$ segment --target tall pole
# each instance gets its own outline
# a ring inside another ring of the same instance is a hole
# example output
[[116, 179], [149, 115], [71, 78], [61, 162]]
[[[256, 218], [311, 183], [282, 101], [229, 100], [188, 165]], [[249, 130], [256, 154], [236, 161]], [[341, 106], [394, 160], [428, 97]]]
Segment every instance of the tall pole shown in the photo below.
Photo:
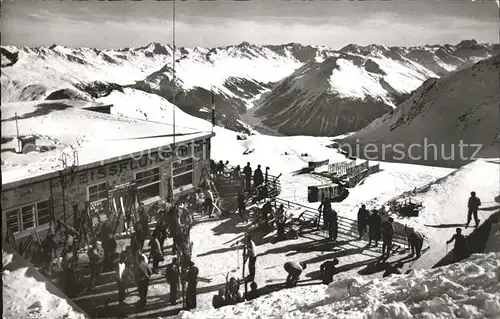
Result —
[[19, 130], [18, 121], [18, 117], [17, 112], [15, 113], [16, 125], [17, 139], [18, 153], [22, 153], [22, 145], [20, 139]]
[[173, 41], [173, 51], [172, 55], [173, 61], [173, 77], [172, 75], [173, 81], [173, 87], [172, 91], [173, 97], [172, 95], [173, 113], [173, 139], [174, 153], [175, 151], [175, 133], [176, 135], [175, 127], [176, 123], [175, 122], [175, 103], [176, 89], [176, 85], [175, 80], [176, 82], [175, 63], [175, 52], [176, 48], [175, 39], [175, 0], [173, 0], [173, 14], [172, 18], [173, 22], [173, 35], [172, 33]]

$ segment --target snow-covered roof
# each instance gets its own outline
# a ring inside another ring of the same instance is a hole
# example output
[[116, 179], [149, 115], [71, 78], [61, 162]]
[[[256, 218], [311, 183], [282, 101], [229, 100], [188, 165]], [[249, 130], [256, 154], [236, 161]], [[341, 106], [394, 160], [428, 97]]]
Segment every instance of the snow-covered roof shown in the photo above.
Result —
[[[2, 155], [2, 187], [16, 186], [20, 183], [39, 178], [43, 176], [54, 173], [63, 169], [61, 160], [62, 152], [66, 154], [68, 166], [72, 165], [76, 149], [78, 156], [77, 161], [79, 168], [87, 168], [122, 159], [129, 155], [156, 149], [170, 145], [174, 142], [172, 125], [147, 121], [100, 113], [84, 109], [83, 103], [73, 102], [68, 103], [63, 100], [58, 101], [51, 101], [20, 103], [5, 103], [1, 105], [2, 117]], [[37, 150], [22, 154], [16, 154], [17, 143], [16, 112], [18, 117], [19, 137], [30, 135], [37, 137], [36, 144]], [[176, 127], [176, 143], [213, 134], [207, 131], [182, 127]]]

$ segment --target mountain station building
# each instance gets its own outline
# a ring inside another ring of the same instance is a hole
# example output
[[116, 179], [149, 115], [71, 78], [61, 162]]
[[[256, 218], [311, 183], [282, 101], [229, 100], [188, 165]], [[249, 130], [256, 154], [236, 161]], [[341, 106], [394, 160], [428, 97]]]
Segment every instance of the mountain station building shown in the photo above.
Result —
[[78, 229], [77, 221], [81, 214], [88, 214], [94, 224], [105, 219], [108, 213], [132, 204], [143, 203], [147, 207], [162, 199], [176, 198], [181, 195], [195, 191], [210, 169], [210, 142], [213, 132], [177, 127], [174, 141], [172, 125], [124, 117], [110, 114], [112, 107], [96, 103], [82, 103], [68, 100], [2, 103], [2, 167], [2, 237], [13, 236], [16, 242], [36, 233], [44, 233], [59, 220]]

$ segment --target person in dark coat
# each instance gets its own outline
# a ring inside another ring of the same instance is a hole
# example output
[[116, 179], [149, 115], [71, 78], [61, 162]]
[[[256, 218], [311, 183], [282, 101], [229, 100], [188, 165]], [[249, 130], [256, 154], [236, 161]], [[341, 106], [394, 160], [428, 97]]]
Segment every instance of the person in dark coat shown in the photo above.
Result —
[[371, 245], [372, 240], [376, 242], [375, 243], [374, 247], [377, 247], [379, 242], [381, 238], [381, 227], [382, 221], [380, 215], [379, 215], [377, 210], [374, 210], [372, 215], [370, 216], [369, 221], [369, 240], [368, 247], [372, 246]]
[[126, 279], [125, 272], [127, 267], [126, 262], [126, 254], [122, 253], [118, 262], [115, 269], [116, 279], [118, 290], [118, 300], [120, 305], [123, 305], [124, 303], [126, 287]]
[[245, 238], [245, 245], [246, 255], [245, 253], [243, 257], [244, 261], [243, 263], [244, 265], [247, 260], [249, 261], [248, 267], [249, 271], [249, 277], [248, 275], [249, 280], [253, 281], [255, 278], [256, 266], [257, 254], [256, 250], [256, 246], [253, 240], [252, 239], [251, 235], [247, 235]]
[[191, 309], [195, 309], [197, 306], [197, 290], [196, 292], [197, 286], [198, 276], [199, 270], [191, 260], [187, 276], [186, 302], [186, 307], [188, 310]]
[[257, 284], [256, 282], [252, 282], [250, 285], [250, 290], [247, 294], [247, 300], [252, 300], [258, 297], [259, 297], [259, 293], [257, 289]]
[[471, 192], [471, 196], [468, 201], [468, 214], [466, 226], [465, 228], [468, 228], [469, 224], [471, 221], [472, 217], [474, 217], [475, 225], [476, 229], [477, 228], [479, 224], [478, 213], [479, 206], [481, 206], [481, 202], [479, 198], [475, 196], [477, 195], [476, 194], [473, 190], [473, 192]]
[[410, 230], [407, 237], [408, 237], [408, 242], [411, 250], [411, 254], [410, 257], [413, 257], [416, 253], [416, 259], [420, 258], [423, 245], [423, 241], [424, 239], [422, 234], [413, 230]]
[[218, 294], [213, 296], [212, 303], [212, 304], [215, 309], [217, 309], [226, 305], [226, 302], [224, 294], [224, 289], [219, 289]]
[[307, 265], [303, 262], [301, 262], [289, 261], [284, 264], [284, 268], [288, 275], [286, 280], [286, 284], [288, 287], [292, 287], [296, 286], [300, 277], [300, 276], [304, 269], [306, 269]]
[[277, 239], [278, 241], [287, 239], [286, 238], [286, 234], [285, 233], [286, 229], [286, 225], [287, 219], [284, 209], [282, 211], [281, 209], [279, 215], [276, 215], [277, 236]]
[[245, 187], [247, 191], [251, 190], [251, 183], [252, 173], [252, 169], [250, 165], [250, 162], [247, 162], [247, 165], [244, 167], [243, 172], [245, 176]]
[[454, 262], [457, 262], [462, 260], [466, 258], [467, 254], [466, 238], [463, 234], [462, 236], [462, 231], [460, 228], [456, 228], [456, 234], [453, 235], [451, 239], [446, 242], [446, 244], [448, 244], [454, 241], [455, 241], [454, 246]]
[[336, 241], [338, 234], [338, 215], [336, 211], [332, 209], [331, 214], [330, 221], [328, 229], [329, 233], [329, 238], [334, 241]]
[[358, 211], [357, 220], [358, 224], [359, 240], [362, 239], [363, 236], [367, 229], [367, 227], [368, 221], [370, 216], [365, 204], [362, 204], [361, 208]]
[[328, 197], [324, 196], [320, 205], [318, 208], [318, 213], [322, 214], [323, 220], [323, 228], [324, 230], [328, 230], [331, 219], [332, 211], [331, 202]]
[[88, 288], [88, 291], [90, 291], [96, 286], [97, 278], [100, 272], [100, 265], [99, 254], [97, 249], [98, 248], [93, 245], [88, 248], [87, 253], [89, 259], [90, 267], [89, 265], [91, 275], [90, 276], [90, 280]]
[[174, 258], [171, 263], [167, 265], [165, 274], [166, 278], [166, 280], [168, 283], [170, 287], [170, 301], [173, 306], [177, 303], [177, 296], [179, 285], [179, 278], [180, 274], [177, 261], [177, 258]]
[[339, 261], [336, 257], [335, 259], [324, 262], [320, 267], [320, 277], [322, 281], [322, 283], [327, 285], [331, 283], [333, 281], [333, 277], [337, 271], [336, 266], [337, 264], [338, 266]]
[[400, 263], [394, 264], [396, 265], [387, 264], [386, 269], [383, 275], [383, 278], [387, 277], [393, 274], [401, 275], [402, 274], [401, 269], [403, 266], [403, 264], [399, 262]]
[[152, 274], [152, 272], [145, 258], [141, 256], [140, 261], [137, 267], [137, 286], [140, 299], [137, 305], [140, 307], [144, 307], [146, 305], [149, 280]]
[[144, 234], [144, 238], [148, 237], [150, 233], [149, 232], [149, 219], [148, 215], [145, 210], [144, 205], [142, 202], [140, 205], [140, 212], [139, 217], [142, 228], [143, 234]]
[[225, 297], [226, 305], [234, 305], [244, 300], [240, 292], [239, 291], [239, 281], [237, 280], [233, 277], [232, 276], [228, 282], [226, 282]]
[[141, 249], [142, 250], [144, 244], [145, 238], [145, 236], [142, 225], [140, 221], [137, 221], [134, 226], [134, 232], [133, 241], [135, 241], [135, 243], [132, 243], [133, 247], [133, 250], [136, 251], [137, 249]]
[[224, 171], [224, 167], [225, 167], [223, 162], [224, 161], [220, 160], [217, 166], [217, 173], [219, 176], [223, 175]]
[[390, 257], [390, 253], [392, 249], [392, 243], [395, 230], [394, 227], [393, 222], [393, 218], [391, 217], [383, 224], [382, 233], [383, 237], [382, 252], [382, 257]]
[[244, 218], [245, 206], [245, 196], [243, 192], [244, 191], [240, 191], [239, 190], [237, 199], [238, 205], [238, 210], [239, 214], [242, 219]]
[[239, 181], [241, 177], [241, 169], [240, 165], [238, 165], [234, 168], [232, 176], [234, 180]]
[[117, 247], [117, 243], [114, 234], [108, 232], [107, 236], [102, 245], [104, 252], [103, 268], [107, 271], [113, 268], [115, 255]]
[[253, 178], [254, 182], [254, 188], [258, 188], [261, 184], [262, 185], [264, 178], [263, 179], [263, 174], [261, 170], [261, 165], [258, 165], [256, 171], [255, 169]]
[[164, 243], [167, 237], [167, 229], [164, 222], [161, 220], [159, 220], [153, 232], [153, 237], [159, 238], [158, 239], [160, 246], [160, 250], [163, 254]]
[[153, 274], [157, 274], [159, 263], [163, 257], [163, 254], [161, 250], [161, 246], [157, 237], [156, 237], [154, 233], [152, 238], [149, 242], [149, 246], [151, 247], [150, 252], [150, 258], [153, 262], [153, 266], [152, 271]]
[[271, 201], [269, 200], [268, 199], [264, 205], [263, 205], [261, 213], [263, 218], [264, 219], [267, 224], [271, 218], [273, 213], [272, 208]]
[[52, 271], [52, 260], [56, 258], [57, 258], [57, 245], [55, 241], [55, 235], [51, 233], [51, 234], [47, 235], [47, 236], [42, 243], [42, 266], [44, 270], [45, 271], [46, 271], [48, 275], [51, 275]]
[[64, 285], [66, 294], [71, 298], [75, 295], [76, 275], [76, 271], [77, 263], [73, 251], [66, 251], [63, 256], [62, 267], [64, 275]]

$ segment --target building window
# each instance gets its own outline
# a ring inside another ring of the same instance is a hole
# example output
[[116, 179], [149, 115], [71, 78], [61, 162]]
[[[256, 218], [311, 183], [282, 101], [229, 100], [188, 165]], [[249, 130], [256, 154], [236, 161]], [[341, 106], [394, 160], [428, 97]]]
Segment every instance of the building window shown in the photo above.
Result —
[[92, 203], [97, 202], [108, 199], [108, 194], [107, 183], [105, 182], [103, 183], [98, 184], [91, 186], [89, 186], [88, 189], [89, 202]]
[[193, 158], [189, 158], [179, 161], [173, 162], [172, 172], [173, 182], [173, 190], [183, 186], [187, 185], [192, 184], [193, 176]]
[[39, 202], [21, 207], [7, 211], [5, 216], [6, 222], [6, 228], [14, 233], [19, 233], [50, 223], [50, 215], [49, 200]]
[[99, 184], [93, 185], [88, 187], [88, 192], [89, 204], [90, 212], [92, 216], [101, 215], [106, 215], [107, 211], [106, 206], [108, 202], [108, 194], [107, 181]]
[[202, 140], [200, 141], [195, 142], [194, 147], [194, 157], [198, 159], [205, 159], [204, 156], [203, 147], [204, 141]]
[[143, 201], [155, 197], [160, 196], [160, 171], [159, 167], [153, 169], [136, 173], [135, 177], [136, 181], [137, 189], [138, 200], [142, 202]]

